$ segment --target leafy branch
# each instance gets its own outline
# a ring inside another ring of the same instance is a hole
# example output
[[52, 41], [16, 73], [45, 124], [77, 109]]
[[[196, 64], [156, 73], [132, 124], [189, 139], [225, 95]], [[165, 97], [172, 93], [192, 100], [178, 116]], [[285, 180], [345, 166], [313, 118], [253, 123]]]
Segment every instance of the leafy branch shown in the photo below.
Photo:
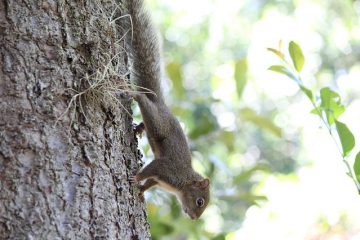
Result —
[[288, 45], [288, 51], [292, 62], [290, 64], [285, 55], [281, 50], [281, 41], [278, 49], [268, 48], [268, 50], [276, 55], [281, 60], [282, 64], [280, 65], [273, 65], [269, 67], [269, 70], [285, 75], [294, 81], [298, 85], [300, 89], [307, 97], [313, 105], [313, 109], [311, 113], [318, 115], [334, 141], [342, 157], [342, 159], [347, 169], [347, 174], [353, 181], [360, 195], [360, 152], [358, 152], [355, 158], [355, 162], [352, 169], [348, 160], [349, 156], [355, 145], [355, 139], [352, 133], [345, 123], [340, 122], [338, 119], [345, 111], [345, 107], [341, 102], [341, 98], [339, 94], [327, 87], [320, 89], [319, 97], [314, 97], [313, 92], [304, 85], [300, 74], [305, 62], [305, 58], [299, 45], [292, 41]]

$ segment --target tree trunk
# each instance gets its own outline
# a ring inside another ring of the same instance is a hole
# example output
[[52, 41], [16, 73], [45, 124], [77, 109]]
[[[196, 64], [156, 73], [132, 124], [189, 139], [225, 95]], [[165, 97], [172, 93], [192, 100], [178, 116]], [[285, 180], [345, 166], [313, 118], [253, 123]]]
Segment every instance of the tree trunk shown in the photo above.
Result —
[[126, 28], [121, 33], [121, 23], [126, 17], [114, 20], [115, 16], [120, 16], [121, 3], [116, 4], [113, 0], [104, 1], [96, 0], [69, 1], [63, 0], [0, 0], [0, 182], [0, 239], [150, 239], [144, 204], [139, 201], [137, 188], [129, 183], [128, 177], [137, 171], [141, 163], [141, 156], [137, 148], [137, 141], [133, 131], [131, 112], [131, 98], [128, 93], [126, 53], [122, 49], [121, 37], [125, 34]]

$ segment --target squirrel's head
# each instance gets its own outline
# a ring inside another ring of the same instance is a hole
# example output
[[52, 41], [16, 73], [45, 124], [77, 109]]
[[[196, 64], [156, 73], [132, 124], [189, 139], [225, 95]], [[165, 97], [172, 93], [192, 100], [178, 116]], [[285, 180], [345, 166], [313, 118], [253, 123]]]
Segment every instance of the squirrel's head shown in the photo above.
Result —
[[186, 186], [183, 190], [181, 195], [180, 198], [184, 212], [193, 220], [198, 219], [201, 215], [207, 206], [208, 205], [210, 196], [209, 191], [210, 183], [209, 179], [203, 179], [201, 180], [193, 181], [187, 185]]

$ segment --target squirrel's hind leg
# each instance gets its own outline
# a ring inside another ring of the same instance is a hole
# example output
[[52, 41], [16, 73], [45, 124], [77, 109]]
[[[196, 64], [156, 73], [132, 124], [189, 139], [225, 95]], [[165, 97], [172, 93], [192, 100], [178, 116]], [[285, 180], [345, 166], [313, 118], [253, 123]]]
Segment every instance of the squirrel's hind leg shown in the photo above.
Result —
[[147, 179], [145, 183], [139, 186], [141, 193], [145, 192], [148, 189], [156, 185], [157, 183], [158, 185], [157, 181], [153, 180], [155, 179], [148, 178], [150, 179]]
[[135, 178], [137, 182], [139, 182], [146, 179], [153, 177], [158, 177], [158, 170], [161, 169], [161, 166], [158, 165], [162, 163], [158, 162], [160, 161], [155, 159], [147, 165], [140, 171], [135, 175], [134, 180]]

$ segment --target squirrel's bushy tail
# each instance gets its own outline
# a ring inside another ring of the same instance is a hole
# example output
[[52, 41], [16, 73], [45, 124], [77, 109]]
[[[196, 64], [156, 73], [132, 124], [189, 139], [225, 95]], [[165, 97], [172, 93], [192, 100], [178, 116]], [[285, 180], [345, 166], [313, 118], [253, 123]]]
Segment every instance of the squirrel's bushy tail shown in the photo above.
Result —
[[[161, 79], [161, 65], [160, 46], [156, 30], [154, 28], [150, 16], [145, 9], [143, 0], [125, 0], [125, 7], [131, 17], [131, 24], [129, 24], [129, 31], [126, 37], [126, 42], [127, 50], [130, 54], [132, 64], [131, 71], [131, 80], [140, 88], [136, 89], [141, 92], [149, 89], [157, 95], [157, 99], [162, 99], [162, 94], [160, 85]], [[156, 96], [153, 94], [147, 94], [150, 99]]]

